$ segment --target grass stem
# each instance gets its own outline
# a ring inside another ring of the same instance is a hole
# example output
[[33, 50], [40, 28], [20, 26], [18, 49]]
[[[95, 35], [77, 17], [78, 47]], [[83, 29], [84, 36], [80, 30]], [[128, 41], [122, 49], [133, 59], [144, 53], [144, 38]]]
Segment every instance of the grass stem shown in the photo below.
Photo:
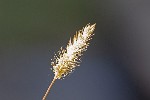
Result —
[[56, 80], [56, 78], [54, 77], [47, 90], [42, 99], [42, 100], [46, 100], [46, 97], [48, 96], [48, 92], [49, 93], [52, 86]]

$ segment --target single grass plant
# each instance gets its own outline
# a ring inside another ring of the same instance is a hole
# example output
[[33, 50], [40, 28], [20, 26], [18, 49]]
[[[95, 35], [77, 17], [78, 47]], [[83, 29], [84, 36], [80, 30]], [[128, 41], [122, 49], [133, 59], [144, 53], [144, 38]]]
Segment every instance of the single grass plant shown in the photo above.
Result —
[[72, 73], [73, 69], [74, 71], [76, 67], [79, 66], [79, 65], [81, 61], [81, 59], [80, 59], [83, 54], [84, 51], [86, 51], [88, 46], [89, 46], [89, 41], [93, 38], [91, 37], [95, 34], [93, 33], [95, 28], [96, 24], [90, 25], [91, 24], [87, 24], [83, 29], [78, 31], [74, 36], [73, 39], [70, 39], [68, 44], [66, 48], [62, 48], [61, 46], [61, 48], [58, 52], [58, 54], [54, 56], [54, 58], [51, 63], [51, 64], [53, 67], [54, 77], [47, 90], [42, 99], [42, 100], [46, 100], [47, 97], [53, 84], [54, 84], [57, 79], [61, 79], [65, 77], [69, 74]]

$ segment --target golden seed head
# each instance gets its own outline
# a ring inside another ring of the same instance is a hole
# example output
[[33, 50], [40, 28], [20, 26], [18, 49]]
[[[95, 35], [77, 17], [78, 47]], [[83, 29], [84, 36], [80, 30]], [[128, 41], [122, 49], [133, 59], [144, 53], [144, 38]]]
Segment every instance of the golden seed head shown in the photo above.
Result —
[[93, 32], [95, 28], [95, 26], [96, 24], [90, 25], [91, 24], [86, 25], [82, 30], [80, 30], [75, 34], [73, 39], [71, 41], [71, 38], [66, 48], [64, 49], [61, 47], [60, 51], [58, 51], [58, 56], [54, 56], [54, 58], [51, 64], [53, 67], [53, 71], [55, 75], [55, 78], [58, 79], [62, 79], [60, 78], [64, 77], [70, 73], [74, 70], [76, 66], [79, 66], [80, 60], [81, 54], [82, 56], [83, 51], [86, 51], [88, 46], [89, 46], [89, 41], [94, 34]]

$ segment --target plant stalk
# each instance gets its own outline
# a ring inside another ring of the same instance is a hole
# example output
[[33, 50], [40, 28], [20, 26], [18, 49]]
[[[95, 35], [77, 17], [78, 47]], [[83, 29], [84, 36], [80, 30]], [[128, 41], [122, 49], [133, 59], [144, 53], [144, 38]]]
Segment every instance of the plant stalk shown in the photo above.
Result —
[[54, 77], [47, 90], [42, 99], [42, 100], [46, 100], [46, 97], [48, 96], [48, 92], [49, 93], [52, 86], [56, 80], [56, 78]]

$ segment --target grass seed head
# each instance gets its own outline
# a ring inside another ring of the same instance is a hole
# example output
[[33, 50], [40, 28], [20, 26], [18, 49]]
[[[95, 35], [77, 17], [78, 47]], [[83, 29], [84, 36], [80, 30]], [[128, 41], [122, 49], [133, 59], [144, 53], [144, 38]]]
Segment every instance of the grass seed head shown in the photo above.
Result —
[[82, 28], [84, 29], [77, 31], [72, 40], [70, 39], [68, 44], [66, 48], [64, 49], [61, 47], [60, 51], [58, 51], [58, 55], [54, 56], [54, 58], [51, 64], [53, 67], [53, 71], [55, 75], [56, 80], [57, 79], [60, 79], [71, 73], [72, 73], [72, 72], [75, 68], [75, 67], [79, 66], [80, 62], [81, 62], [80, 57], [82, 56], [83, 52], [87, 50], [87, 48], [89, 45], [89, 40], [91, 40], [93, 35], [94, 35], [93, 30], [94, 32], [95, 26], [96, 24], [91, 25], [89, 24]]

